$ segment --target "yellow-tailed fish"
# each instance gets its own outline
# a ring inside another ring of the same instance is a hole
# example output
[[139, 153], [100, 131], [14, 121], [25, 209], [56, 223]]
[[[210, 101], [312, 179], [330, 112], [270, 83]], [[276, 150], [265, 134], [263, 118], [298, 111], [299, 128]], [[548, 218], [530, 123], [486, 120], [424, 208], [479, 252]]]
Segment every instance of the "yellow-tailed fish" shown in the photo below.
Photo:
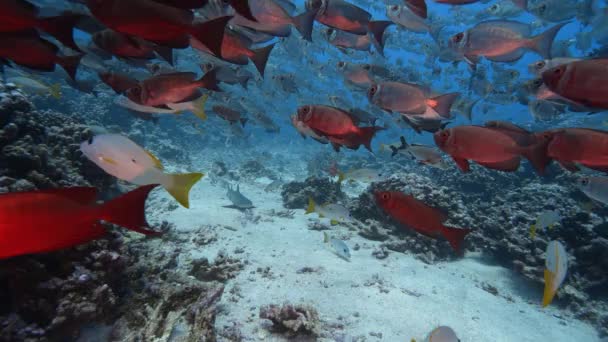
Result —
[[545, 283], [542, 306], [545, 307], [551, 303], [557, 291], [563, 282], [567, 273], [568, 263], [568, 256], [563, 245], [557, 241], [552, 241], [547, 245], [546, 255], [546, 259], [544, 275], [544, 279]]
[[345, 173], [339, 172], [338, 177], [338, 183], [342, 183], [344, 180], [348, 180], [364, 182], [377, 182], [382, 180], [385, 178], [379, 170], [372, 169], [368, 168], [361, 168], [359, 169], [354, 169], [349, 171]]
[[308, 206], [306, 210], [306, 214], [314, 213], [318, 214], [320, 218], [328, 218], [331, 224], [335, 225], [341, 222], [347, 222], [351, 220], [351, 216], [347, 208], [339, 204], [326, 204], [319, 206], [315, 203], [313, 199], [309, 197], [309, 201]]
[[543, 230], [547, 228], [552, 228], [555, 224], [560, 222], [562, 218], [558, 210], [546, 210], [541, 213], [537, 218], [536, 223], [530, 226], [530, 236], [533, 240], [535, 237], [537, 232]]
[[126, 181], [139, 185], [160, 184], [184, 207], [189, 208], [189, 192], [192, 186], [204, 176], [202, 173], [168, 174], [163, 171], [163, 166], [159, 159], [126, 137], [116, 134], [101, 134], [93, 137], [81, 144], [81, 150], [85, 156], [96, 164], [109, 174]]
[[48, 85], [38, 80], [29, 77], [21, 76], [15, 76], [7, 79], [7, 83], [13, 83], [19, 88], [26, 92], [30, 93], [43, 94], [47, 94], [51, 96], [56, 99], [61, 99], [61, 85], [59, 84]]

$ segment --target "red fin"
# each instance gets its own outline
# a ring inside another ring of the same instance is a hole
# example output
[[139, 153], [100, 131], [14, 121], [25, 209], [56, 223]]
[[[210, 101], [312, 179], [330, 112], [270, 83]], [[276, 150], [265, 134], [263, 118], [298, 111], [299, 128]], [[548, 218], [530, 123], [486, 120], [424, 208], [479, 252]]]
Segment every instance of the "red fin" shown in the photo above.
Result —
[[222, 56], [222, 45], [225, 32], [225, 27], [232, 17], [230, 16], [225, 16], [194, 25], [191, 30], [190, 34], [201, 43], [207, 47], [215, 56], [220, 57]]
[[450, 112], [452, 106], [456, 100], [460, 95], [460, 93], [451, 93], [438, 96], [433, 98], [437, 105], [431, 107], [441, 116], [441, 117], [447, 119], [451, 118]]
[[452, 157], [455, 162], [461, 171], [465, 173], [470, 171], [470, 167], [469, 162], [465, 159], [458, 158], [454, 157]]
[[544, 175], [546, 167], [550, 164], [551, 158], [548, 156], [547, 149], [548, 142], [543, 142], [527, 147], [522, 151], [522, 155], [531, 163], [538, 175]]
[[275, 44], [272, 44], [265, 47], [259, 49], [253, 50], [254, 54], [250, 59], [251, 60], [262, 77], [264, 77], [264, 73], [267, 62], [270, 54]]
[[384, 130], [384, 128], [382, 127], [373, 126], [371, 127], [360, 127], [359, 130], [359, 137], [360, 137], [362, 141], [361, 142], [369, 151], [373, 151], [371, 149], [371, 141], [377, 131]]
[[384, 38], [383, 36], [385, 31], [388, 26], [393, 25], [393, 21], [370, 21], [368, 25], [368, 29], [371, 33], [373, 38], [377, 44], [377, 47], [379, 47], [379, 51], [382, 51], [384, 46]]
[[447, 239], [451, 246], [457, 254], [462, 254], [462, 244], [466, 235], [472, 231], [469, 229], [462, 229], [442, 226], [441, 232], [443, 236]]
[[44, 31], [48, 33], [54, 37], [64, 45], [76, 51], [82, 51], [76, 44], [73, 38], [73, 30], [77, 23], [84, 17], [83, 15], [67, 13], [59, 16], [40, 19], [38, 26]]
[[159, 234], [161, 233], [146, 229], [149, 226], [146, 220], [145, 213], [145, 203], [150, 191], [154, 189], [157, 185], [147, 185], [138, 188], [106, 203], [101, 208], [101, 215], [100, 219], [113, 223], [134, 231], [148, 235]]
[[77, 55], [73, 56], [69, 56], [57, 57], [57, 63], [63, 67], [63, 68], [70, 77], [71, 79], [75, 81], [76, 79], [76, 73], [81, 60], [83, 56], [84, 55]]

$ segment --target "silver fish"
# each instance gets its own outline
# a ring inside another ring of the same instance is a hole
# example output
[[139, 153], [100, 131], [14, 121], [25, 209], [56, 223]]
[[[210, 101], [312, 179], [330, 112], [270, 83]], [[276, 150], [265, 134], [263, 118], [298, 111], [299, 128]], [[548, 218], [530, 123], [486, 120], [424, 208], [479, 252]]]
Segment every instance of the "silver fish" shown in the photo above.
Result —
[[339, 239], [329, 236], [328, 232], [323, 232], [324, 236], [324, 243], [330, 246], [333, 251], [337, 255], [341, 258], [349, 262], [351, 257], [349, 249], [345, 242]]

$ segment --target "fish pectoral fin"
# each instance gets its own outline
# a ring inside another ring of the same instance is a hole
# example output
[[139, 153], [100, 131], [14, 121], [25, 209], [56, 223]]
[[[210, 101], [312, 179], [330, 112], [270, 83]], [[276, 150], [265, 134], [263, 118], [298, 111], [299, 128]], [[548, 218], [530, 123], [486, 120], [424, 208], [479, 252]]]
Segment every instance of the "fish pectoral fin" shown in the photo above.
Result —
[[155, 167], [160, 170], [163, 170], [164, 168], [161, 161], [157, 158], [154, 154], [147, 150], [144, 150], [149, 157], [153, 160], [154, 166]]

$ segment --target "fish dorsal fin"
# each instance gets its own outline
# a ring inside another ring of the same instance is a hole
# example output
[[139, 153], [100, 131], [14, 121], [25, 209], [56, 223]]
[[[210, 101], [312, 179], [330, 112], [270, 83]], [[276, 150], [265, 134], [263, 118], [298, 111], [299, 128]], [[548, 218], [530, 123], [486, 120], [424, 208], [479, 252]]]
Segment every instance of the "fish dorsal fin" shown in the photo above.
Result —
[[155, 167], [160, 170], [163, 170], [164, 168], [161, 161], [153, 154], [149, 151], [148, 150], [144, 150], [149, 157], [153, 160], [154, 166]]

